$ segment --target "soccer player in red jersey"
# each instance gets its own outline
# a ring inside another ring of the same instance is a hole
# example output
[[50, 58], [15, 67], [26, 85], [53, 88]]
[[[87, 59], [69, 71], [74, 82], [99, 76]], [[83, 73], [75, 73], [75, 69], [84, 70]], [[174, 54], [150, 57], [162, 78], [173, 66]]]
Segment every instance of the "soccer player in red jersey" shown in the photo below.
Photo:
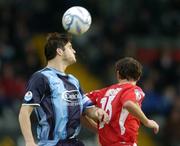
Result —
[[117, 75], [118, 83], [105, 88], [100, 90], [93, 91], [87, 94], [88, 96], [93, 102], [96, 106], [100, 107], [106, 111], [109, 115], [110, 120], [109, 124], [102, 123], [98, 123], [98, 131], [100, 144], [103, 146], [137, 146], [137, 142], [138, 130], [141, 122], [147, 127], [153, 129], [156, 134], [159, 130], [159, 125], [154, 121], [147, 118], [141, 109], [141, 104], [143, 100], [145, 95], [141, 88], [136, 85], [137, 81], [140, 79], [142, 72], [142, 65], [136, 60], [130, 57], [126, 57], [121, 59], [116, 63], [115, 68]]

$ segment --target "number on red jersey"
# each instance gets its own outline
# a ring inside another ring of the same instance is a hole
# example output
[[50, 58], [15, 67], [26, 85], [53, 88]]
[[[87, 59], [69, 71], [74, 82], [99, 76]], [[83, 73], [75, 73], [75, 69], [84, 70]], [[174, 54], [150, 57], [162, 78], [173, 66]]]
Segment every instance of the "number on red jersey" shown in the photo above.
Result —
[[[112, 104], [111, 104], [114, 99], [121, 89], [122, 88], [118, 88], [114, 89], [110, 89], [106, 91], [108, 92], [106, 92], [104, 97], [102, 98], [100, 102], [101, 104], [101, 108], [106, 111], [109, 115], [109, 119], [111, 120], [112, 114]], [[103, 128], [104, 127], [104, 123], [101, 122], [99, 125], [99, 128]]]

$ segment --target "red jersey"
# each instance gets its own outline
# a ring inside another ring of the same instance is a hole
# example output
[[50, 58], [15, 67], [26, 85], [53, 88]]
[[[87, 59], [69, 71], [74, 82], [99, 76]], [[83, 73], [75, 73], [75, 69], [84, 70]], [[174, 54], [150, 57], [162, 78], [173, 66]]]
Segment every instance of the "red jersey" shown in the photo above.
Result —
[[141, 88], [135, 85], [134, 85], [128, 83], [124, 84], [115, 84], [103, 89], [94, 91], [87, 94], [87, 95], [92, 101], [95, 105], [105, 110], [108, 114], [110, 118], [110, 120], [109, 124], [99, 123], [98, 126], [99, 139], [102, 146], [119, 146], [123, 144], [130, 144], [137, 143], [137, 139], [138, 131], [140, 125], [140, 121], [134, 116], [130, 114], [127, 110], [123, 108], [123, 104], [128, 100], [130, 100], [137, 103], [141, 106], [142, 101], [144, 98], [144, 94]]

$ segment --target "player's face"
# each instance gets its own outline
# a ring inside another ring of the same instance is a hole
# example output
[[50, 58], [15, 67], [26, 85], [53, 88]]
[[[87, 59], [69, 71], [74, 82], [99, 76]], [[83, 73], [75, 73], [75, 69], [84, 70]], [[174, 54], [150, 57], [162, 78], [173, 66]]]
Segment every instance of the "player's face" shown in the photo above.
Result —
[[76, 62], [76, 58], [75, 55], [76, 51], [72, 48], [72, 45], [69, 41], [64, 47], [65, 49], [63, 54], [64, 58], [64, 60], [68, 62], [70, 64], [72, 64]]

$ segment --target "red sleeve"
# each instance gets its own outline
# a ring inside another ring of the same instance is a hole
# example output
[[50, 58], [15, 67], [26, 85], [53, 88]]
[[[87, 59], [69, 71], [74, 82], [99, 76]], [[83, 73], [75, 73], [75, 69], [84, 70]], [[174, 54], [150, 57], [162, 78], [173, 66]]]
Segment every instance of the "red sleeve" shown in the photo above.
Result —
[[98, 98], [99, 94], [99, 90], [97, 90], [87, 93], [86, 94], [90, 99], [93, 103], [95, 106], [97, 104], [96, 99]]
[[92, 91], [88, 93], [85, 94], [90, 98], [90, 99], [93, 103], [95, 106], [97, 103], [98, 98], [101, 98], [104, 94], [104, 90], [105, 92], [106, 88], [98, 90], [96, 90]]
[[144, 94], [142, 90], [137, 88], [132, 88], [128, 90], [122, 95], [122, 101], [121, 99], [123, 105], [126, 101], [128, 101], [129, 100], [137, 103], [141, 106], [142, 101], [144, 98]]

